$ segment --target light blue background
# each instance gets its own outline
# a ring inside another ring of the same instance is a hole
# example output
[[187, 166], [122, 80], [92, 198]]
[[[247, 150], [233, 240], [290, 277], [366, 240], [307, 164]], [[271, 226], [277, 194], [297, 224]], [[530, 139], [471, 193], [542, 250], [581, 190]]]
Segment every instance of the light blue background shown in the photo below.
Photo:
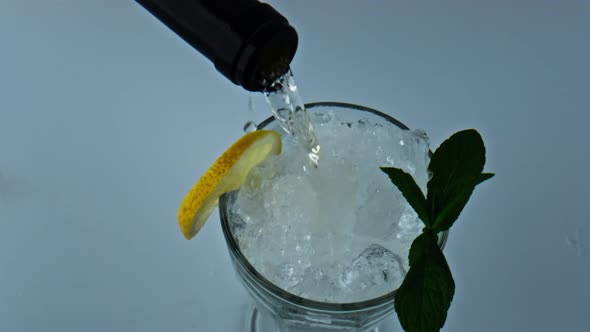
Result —
[[[210, 164], [238, 136], [246, 120], [260, 121], [269, 114], [261, 97], [254, 94], [255, 112], [247, 110], [249, 94], [227, 81], [202, 57], [132, 1], [46, 0], [0, 1], [0, 331], [239, 331], [248, 301], [231, 268], [216, 214], [194, 241], [184, 241], [175, 222], [176, 210], [185, 193]], [[366, 105], [385, 111], [411, 127], [427, 130], [435, 147], [455, 130], [475, 126], [483, 135], [488, 147], [487, 169], [498, 176], [479, 188], [452, 233], [446, 251], [458, 287], [444, 331], [590, 331], [590, 234], [588, 130], [590, 106], [590, 2], [582, 0], [444, 1], [277, 1], [273, 3], [297, 28], [302, 43], [292, 66], [305, 101], [336, 100]]]

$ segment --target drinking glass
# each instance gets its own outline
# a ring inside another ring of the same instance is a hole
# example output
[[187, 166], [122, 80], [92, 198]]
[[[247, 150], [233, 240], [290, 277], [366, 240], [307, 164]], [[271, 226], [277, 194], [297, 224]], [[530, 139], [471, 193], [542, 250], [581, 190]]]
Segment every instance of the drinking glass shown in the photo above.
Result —
[[[250, 295], [254, 303], [249, 310], [245, 324], [244, 331], [253, 332], [275, 332], [324, 331], [328, 332], [339, 331], [380, 332], [392, 331], [395, 325], [393, 319], [395, 290], [387, 294], [365, 301], [350, 303], [336, 303], [322, 302], [299, 297], [280, 288], [261, 275], [248, 261], [240, 249], [238, 243], [231, 230], [231, 221], [235, 218], [240, 218], [232, 212], [232, 207], [236, 200], [238, 191], [234, 191], [223, 195], [220, 199], [219, 207], [222, 229], [229, 251], [233, 266], [240, 280]], [[404, 130], [409, 130], [404, 124], [384, 113], [367, 107], [339, 102], [318, 102], [305, 105], [309, 113], [333, 111], [346, 119], [354, 122], [368, 117], [375, 122], [391, 123]], [[257, 129], [269, 129], [286, 134], [274, 118], [270, 117], [261, 123]], [[439, 236], [439, 245], [443, 249], [449, 233], [445, 232]]]

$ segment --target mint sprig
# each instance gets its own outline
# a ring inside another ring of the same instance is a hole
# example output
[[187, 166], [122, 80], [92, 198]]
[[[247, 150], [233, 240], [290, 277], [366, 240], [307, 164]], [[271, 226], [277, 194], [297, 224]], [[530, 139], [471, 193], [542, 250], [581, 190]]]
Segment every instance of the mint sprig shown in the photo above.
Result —
[[455, 286], [453, 278], [444, 255], [438, 245], [438, 233], [449, 229], [457, 219], [471, 196], [476, 186], [494, 176], [492, 173], [482, 173], [485, 162], [485, 146], [477, 130], [467, 129], [456, 133], [442, 143], [433, 155], [428, 168], [431, 178], [427, 185], [427, 196], [423, 194], [411, 175], [398, 168], [381, 168], [397, 187], [424, 223], [423, 233], [414, 240], [411, 246], [409, 256], [410, 268], [395, 296], [395, 309], [403, 329], [407, 332], [439, 332], [446, 320], [448, 310], [454, 294]]
[[410, 268], [401, 286], [397, 291], [395, 298], [395, 308], [403, 328], [407, 331], [439, 331], [443, 325], [454, 294], [455, 286], [451, 273], [445, 258], [438, 244], [438, 237], [429, 231], [417, 237], [413, 242], [409, 253]]

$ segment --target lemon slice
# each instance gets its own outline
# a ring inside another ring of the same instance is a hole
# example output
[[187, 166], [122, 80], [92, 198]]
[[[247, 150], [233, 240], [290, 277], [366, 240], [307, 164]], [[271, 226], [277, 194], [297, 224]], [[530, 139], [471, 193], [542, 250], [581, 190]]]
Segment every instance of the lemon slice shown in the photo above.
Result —
[[193, 238], [202, 227], [213, 210], [218, 204], [219, 198], [222, 194], [239, 188], [253, 168], [269, 156], [279, 154], [282, 146], [280, 136], [277, 132], [268, 130], [260, 130], [246, 134], [227, 149], [213, 164], [188, 193], [180, 206], [178, 213], [178, 222], [184, 236], [188, 239]]

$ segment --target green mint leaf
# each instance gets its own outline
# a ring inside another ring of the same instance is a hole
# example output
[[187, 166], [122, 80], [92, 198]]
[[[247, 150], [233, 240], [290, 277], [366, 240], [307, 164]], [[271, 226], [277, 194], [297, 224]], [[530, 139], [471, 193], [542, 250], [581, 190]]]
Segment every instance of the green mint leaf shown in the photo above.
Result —
[[483, 173], [471, 178], [466, 178], [464, 177], [455, 184], [452, 190], [453, 196], [448, 199], [445, 206], [437, 215], [433, 223], [432, 228], [435, 232], [439, 232], [448, 230], [458, 218], [468, 201], [476, 186], [494, 176], [492, 173]]
[[482, 182], [486, 181], [496, 175], [493, 173], [482, 173], [479, 178], [476, 184], [477, 185], [481, 184]]
[[405, 198], [416, 212], [425, 225], [428, 227], [432, 226], [427, 208], [425, 196], [411, 175], [398, 168], [386, 167], [382, 167], [381, 170], [389, 176], [394, 185], [398, 188]]
[[451, 201], [458, 200], [457, 196], [466, 197], [468, 201], [470, 193], [465, 183], [474, 183], [469, 179], [474, 179], [481, 175], [485, 162], [485, 148], [482, 138], [476, 130], [468, 129], [456, 133], [446, 140], [440, 146], [434, 153], [429, 165], [429, 170], [432, 176], [427, 185], [427, 203], [431, 220], [436, 220], [439, 214], [449, 205]]
[[412, 244], [409, 255], [410, 263], [410, 268], [402, 284], [395, 294], [395, 309], [402, 327], [407, 332], [438, 332], [444, 324], [454, 294], [455, 286], [452, 275], [445, 258], [437, 242], [437, 236], [429, 231], [417, 237]]

